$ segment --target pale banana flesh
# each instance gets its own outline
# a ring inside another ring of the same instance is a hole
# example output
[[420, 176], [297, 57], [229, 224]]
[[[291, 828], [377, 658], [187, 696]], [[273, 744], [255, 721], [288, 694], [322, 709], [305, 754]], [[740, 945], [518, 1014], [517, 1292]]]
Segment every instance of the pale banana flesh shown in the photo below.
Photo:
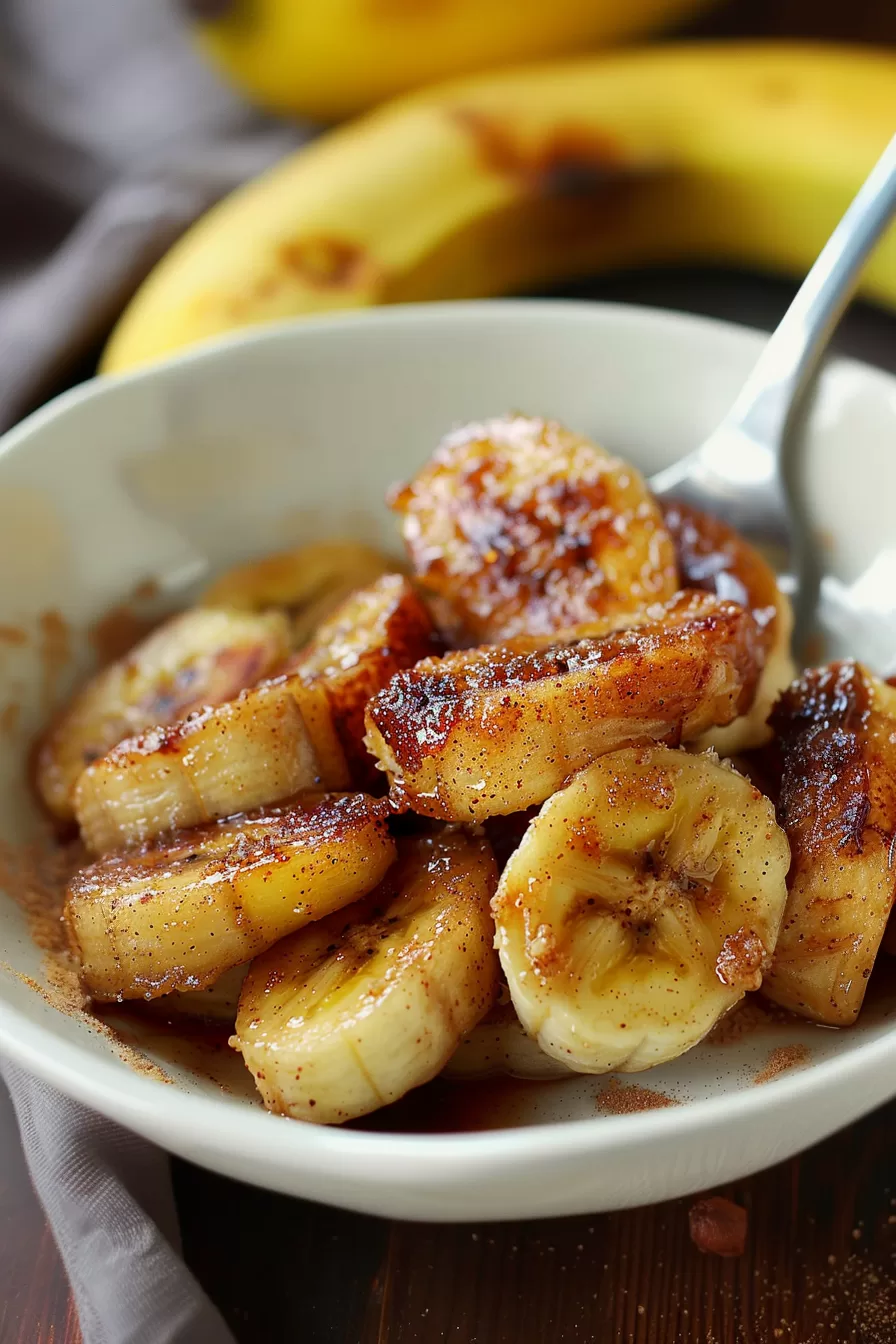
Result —
[[523, 653], [511, 646], [486, 647], [427, 660], [396, 676], [367, 706], [367, 743], [389, 776], [392, 798], [427, 816], [468, 822], [516, 812], [548, 799], [573, 774], [606, 752], [641, 741], [691, 741], [713, 726], [729, 723], [751, 703], [763, 662], [754, 619], [744, 608], [706, 593], [684, 591], [667, 604], [649, 608], [631, 619], [631, 627], [600, 638], [554, 645]]
[[624, 749], [603, 757], [546, 802], [505, 869], [493, 904], [502, 966], [519, 1019], [545, 1052], [578, 1072], [639, 1071], [673, 1059], [698, 1043], [747, 990], [757, 990], [775, 947], [787, 897], [786, 878], [791, 852], [769, 801], [742, 776], [710, 754], [699, 756], [662, 746]]
[[249, 613], [232, 609], [211, 610], [189, 610], [165, 622], [124, 657], [98, 673], [72, 699], [44, 736], [38, 748], [36, 778], [42, 800], [56, 817], [67, 820], [74, 815], [73, 789], [84, 768], [124, 738], [155, 725], [169, 724], [197, 706], [225, 702], [272, 671], [285, 659], [290, 642], [286, 618], [278, 612]]
[[241, 993], [234, 1040], [270, 1111], [318, 1123], [341, 1123], [380, 1108], [434, 1077], [443, 1068], [461, 1040], [494, 1003], [499, 979], [489, 905], [498, 877], [488, 845], [455, 829], [402, 841], [399, 859], [380, 888], [361, 905], [316, 924], [277, 945], [253, 963]]
[[[127, 369], [243, 326], [308, 314], [397, 302], [496, 295], [613, 267], [678, 260], [734, 263], [803, 275], [891, 136], [896, 110], [896, 54], [868, 48], [747, 42], [670, 45], [491, 73], [425, 90], [318, 139], [215, 207], [183, 236], [151, 273], [121, 318], [103, 355], [104, 372]], [[896, 303], [896, 234], [889, 232], [864, 271], [864, 293], [890, 305]]]
[[293, 931], [362, 897], [383, 878], [395, 856], [395, 846], [387, 827], [387, 806], [361, 794], [309, 802], [178, 833], [167, 843], [107, 857], [81, 871], [70, 884], [64, 914], [88, 995], [100, 1001], [156, 997], [176, 991], [199, 991]]
[[896, 894], [896, 688], [884, 684], [859, 664], [846, 662], [808, 671], [798, 678], [776, 705], [772, 720], [783, 761], [779, 811], [793, 854], [787, 907], [772, 967], [762, 986], [764, 994], [783, 1007], [829, 1026], [847, 1026], [857, 1019]]

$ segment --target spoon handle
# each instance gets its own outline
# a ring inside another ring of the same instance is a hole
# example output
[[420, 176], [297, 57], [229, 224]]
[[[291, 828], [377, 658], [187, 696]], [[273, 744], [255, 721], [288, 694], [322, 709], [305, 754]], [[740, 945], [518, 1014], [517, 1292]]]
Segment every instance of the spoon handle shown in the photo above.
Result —
[[812, 376], [832, 334], [854, 292], [866, 258], [896, 212], [896, 138], [895, 134], [822, 250], [743, 387], [725, 422], [728, 427], [740, 429], [748, 438], [779, 453], [791, 411]]

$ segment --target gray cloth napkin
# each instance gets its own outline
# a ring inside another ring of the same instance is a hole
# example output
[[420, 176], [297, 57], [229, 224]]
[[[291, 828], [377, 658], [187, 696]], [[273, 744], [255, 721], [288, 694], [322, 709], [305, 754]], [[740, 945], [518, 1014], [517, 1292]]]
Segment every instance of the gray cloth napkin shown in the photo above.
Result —
[[[216, 199], [302, 141], [303, 133], [253, 113], [224, 87], [194, 53], [172, 0], [0, 0], [0, 428], [5, 428], [46, 391], [67, 365], [91, 348], [140, 279], [184, 227]], [[231, 1336], [179, 1257], [175, 1214], [167, 1160], [163, 1153], [7, 1064], [0, 1071], [13, 1098], [29, 1168], [53, 1229], [76, 1297], [85, 1344], [232, 1344]]]
[[10, 1091], [32, 1180], [53, 1228], [59, 1250], [70, 1279], [86, 1344], [233, 1344], [233, 1337], [180, 1258], [179, 1232], [166, 1156], [156, 1147], [58, 1093], [8, 1062], [0, 1062], [0, 1072]]
[[302, 133], [250, 111], [195, 54], [173, 0], [0, 0], [0, 317], [0, 428], [4, 428], [47, 389], [63, 368], [99, 338], [134, 287], [187, 224], [222, 195], [302, 141]]

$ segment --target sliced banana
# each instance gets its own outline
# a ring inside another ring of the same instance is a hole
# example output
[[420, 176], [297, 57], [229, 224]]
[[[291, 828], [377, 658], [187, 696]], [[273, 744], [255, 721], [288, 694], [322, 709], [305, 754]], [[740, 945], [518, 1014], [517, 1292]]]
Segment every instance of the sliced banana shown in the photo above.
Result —
[[546, 800], [574, 773], [602, 754], [625, 745], [654, 740], [691, 741], [713, 725], [729, 723], [752, 700], [761, 665], [755, 620], [744, 608], [705, 593], [680, 593], [664, 606], [651, 608], [633, 620], [632, 628], [604, 637], [522, 653], [512, 646], [478, 649], [427, 660], [398, 675], [367, 705], [367, 744], [389, 776], [393, 799], [424, 815], [467, 822], [518, 811]]
[[503, 1075], [524, 1079], [543, 1081], [570, 1077], [572, 1071], [568, 1065], [546, 1054], [535, 1039], [526, 1033], [504, 986], [506, 1001], [497, 1003], [482, 1020], [461, 1042], [443, 1071], [444, 1077], [460, 1081], [470, 1081]]
[[257, 611], [269, 608], [289, 609], [293, 623], [293, 643], [298, 648], [312, 638], [319, 624], [352, 593], [396, 566], [384, 554], [369, 546], [351, 540], [308, 544], [235, 567], [217, 579], [204, 594], [203, 601], [206, 606], [235, 608]]
[[549, 420], [512, 415], [468, 425], [445, 438], [425, 468], [389, 501], [402, 516], [403, 534], [414, 568], [427, 588], [450, 603], [472, 640], [494, 642], [520, 634], [553, 633], [613, 612], [630, 612], [670, 597], [679, 585], [673, 544], [641, 474], [588, 440]]
[[103, 853], [146, 842], [172, 831], [253, 810], [310, 789], [346, 789], [351, 780], [323, 690], [294, 674], [265, 682], [223, 705], [198, 711], [176, 724], [125, 740], [82, 772], [74, 791], [74, 810], [85, 843], [92, 853]]
[[400, 669], [411, 665], [433, 648], [434, 632], [429, 616], [406, 578], [389, 574], [349, 598], [320, 629], [314, 641], [288, 664], [289, 672], [247, 691], [231, 703], [200, 711], [180, 723], [124, 741], [82, 773], [75, 790], [75, 811], [85, 842], [94, 854], [145, 842], [177, 827], [189, 827], [270, 804], [309, 789], [377, 788], [384, 782], [363, 742], [365, 703]]
[[321, 1123], [339, 1123], [380, 1108], [438, 1074], [460, 1042], [493, 1004], [499, 983], [489, 902], [498, 878], [488, 845], [456, 831], [402, 841], [399, 860], [379, 889], [358, 907], [305, 929], [254, 962], [241, 995], [234, 1043], [253, 1075], [267, 1108], [278, 1113]]
[[125, 738], [155, 725], [172, 723], [198, 705], [213, 705], [230, 699], [284, 662], [289, 646], [289, 627], [283, 614], [254, 614], [237, 611], [191, 609], [164, 623], [123, 658], [98, 673], [69, 703], [39, 744], [36, 763], [36, 782], [45, 805], [61, 820], [73, 817], [72, 794], [76, 781], [86, 766]]
[[778, 813], [789, 837], [793, 858], [787, 907], [775, 956], [762, 990], [772, 1000], [798, 1014], [832, 1026], [850, 1025], [857, 1018], [896, 894], [896, 689], [882, 683], [856, 662], [848, 661], [806, 672], [781, 697], [770, 717], [784, 765]]
[[332, 718], [355, 787], [374, 787], [384, 781], [364, 743], [366, 703], [399, 671], [409, 667], [437, 650], [437, 640], [431, 617], [407, 578], [399, 574], [387, 574], [349, 596], [317, 630], [312, 641], [289, 662], [287, 670], [299, 673], [305, 681], [323, 685]]
[[173, 991], [200, 990], [289, 933], [359, 898], [381, 881], [396, 853], [388, 828], [386, 805], [363, 795], [351, 795], [239, 818], [178, 834], [168, 844], [105, 858], [81, 871], [69, 885], [64, 914], [79, 959], [84, 989], [97, 1000], [152, 998]]
[[757, 990], [776, 943], [785, 903], [789, 849], [769, 801], [744, 778], [714, 757], [655, 746], [624, 749], [602, 757], [546, 803], [503, 873], [493, 905], [501, 963], [519, 1019], [545, 1052], [580, 1072], [639, 1071], [675, 1058], [696, 1044], [747, 990]]
[[662, 507], [664, 522], [674, 541], [684, 588], [699, 588], [748, 607], [757, 622], [765, 662], [752, 704], [728, 726], [712, 728], [695, 742], [695, 750], [715, 749], [723, 757], [764, 745], [773, 736], [766, 720], [779, 694], [791, 683], [797, 671], [791, 654], [793, 612], [789, 598], [779, 589], [774, 572], [757, 550], [725, 523], [681, 502], [663, 502]]

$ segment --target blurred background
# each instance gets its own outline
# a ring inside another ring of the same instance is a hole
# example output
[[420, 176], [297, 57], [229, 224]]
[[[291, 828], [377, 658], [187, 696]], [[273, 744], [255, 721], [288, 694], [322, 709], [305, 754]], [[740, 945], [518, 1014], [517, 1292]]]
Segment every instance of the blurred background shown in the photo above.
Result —
[[[52, 393], [96, 370], [124, 370], [250, 323], [377, 303], [509, 293], [555, 293], [650, 302], [770, 325], [896, 124], [896, 7], [891, 0], [389, 0], [78, 0], [2, 0], [0, 15], [0, 424], [7, 425]], [[896, 299], [896, 244], [889, 242], [869, 270], [867, 293], [877, 306], [840, 341], [873, 359]], [[248, 194], [230, 193], [261, 175]]]

